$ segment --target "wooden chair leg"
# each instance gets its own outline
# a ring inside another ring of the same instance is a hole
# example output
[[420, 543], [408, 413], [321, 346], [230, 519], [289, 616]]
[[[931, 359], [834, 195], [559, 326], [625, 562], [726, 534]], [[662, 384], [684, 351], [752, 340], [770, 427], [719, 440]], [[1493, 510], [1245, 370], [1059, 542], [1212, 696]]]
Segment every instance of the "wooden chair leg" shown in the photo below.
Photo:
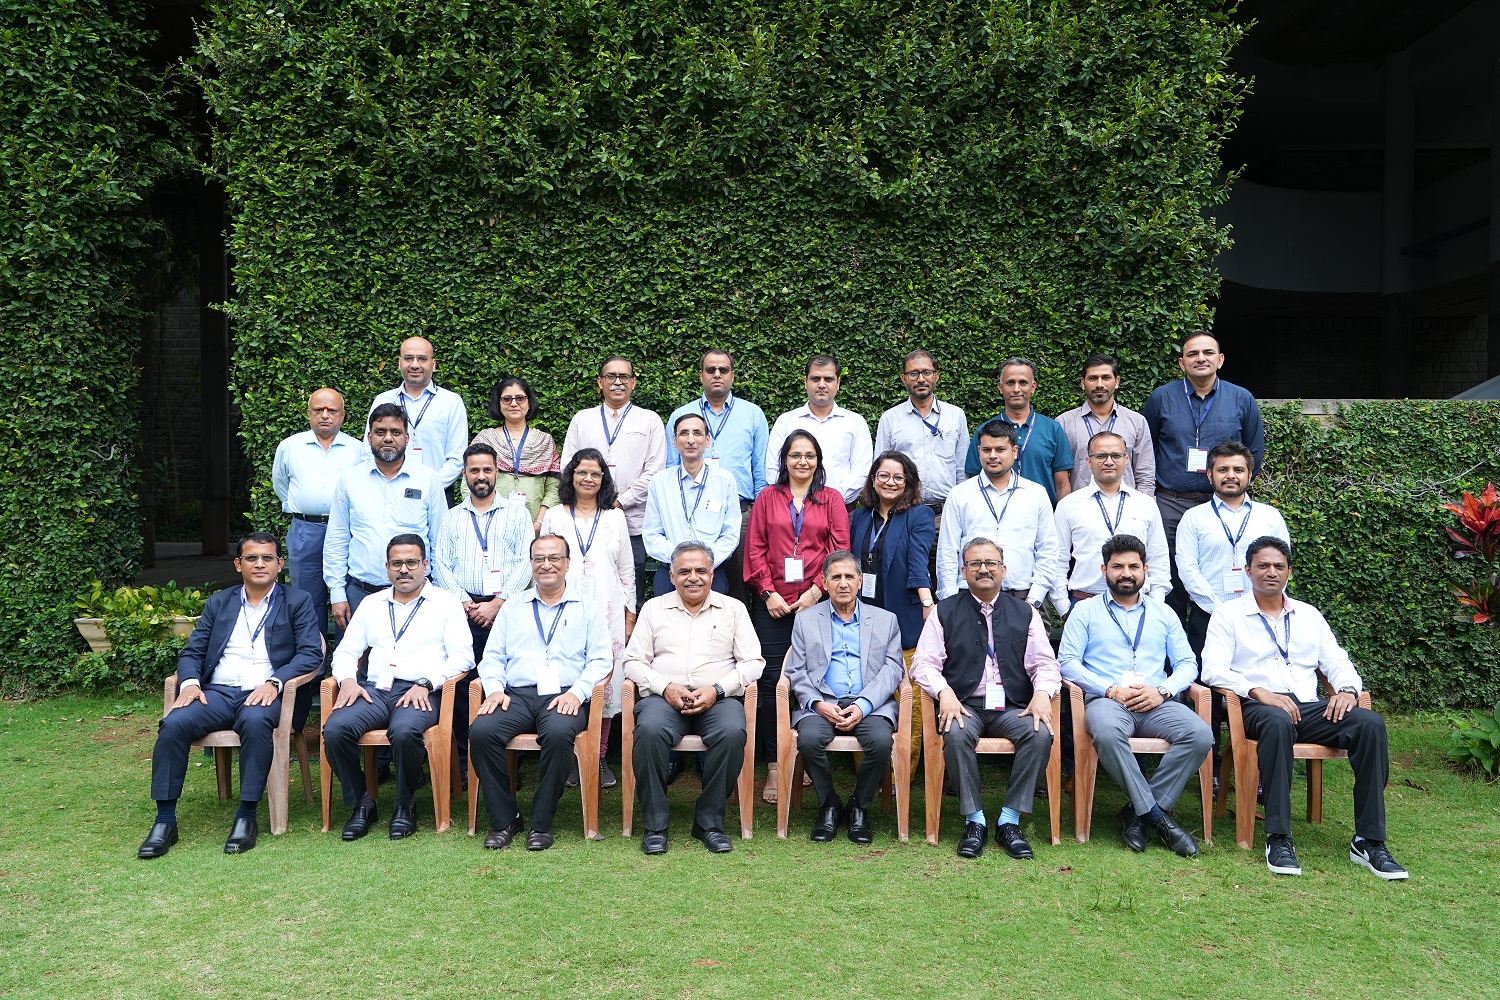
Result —
[[478, 799], [480, 783], [477, 769], [471, 766], [467, 794], [468, 820], [468, 831], [471, 836], [476, 833]]
[[311, 806], [314, 800], [307, 739], [305, 729], [293, 734], [292, 745], [299, 759], [304, 795], [305, 804]]
[[446, 831], [451, 825], [451, 788], [453, 763], [452, 752], [453, 741], [450, 733], [441, 733], [438, 727], [432, 727], [425, 737], [429, 764], [435, 821], [435, 831], [439, 833]]
[[1211, 751], [1205, 758], [1199, 769], [1200, 791], [1203, 828], [1203, 842], [1212, 845], [1212, 830], [1214, 806], [1213, 785], [1213, 766]]
[[1233, 765], [1233, 752], [1224, 752], [1220, 763], [1219, 786], [1215, 811], [1215, 818], [1222, 819], [1227, 816], [1227, 803]]
[[578, 763], [580, 792], [582, 803], [584, 838], [591, 841], [599, 839], [597, 818], [599, 797], [598, 735], [594, 735], [590, 746], [590, 730], [586, 728], [575, 740], [575, 753]]
[[226, 747], [214, 747], [214, 753], [215, 767], [219, 801], [228, 801], [232, 795], [232, 748]]
[[909, 751], [905, 751], [893, 768], [893, 779], [898, 838], [903, 843], [909, 842], [910, 828], [910, 801], [911, 767]]
[[1048, 791], [1051, 844], [1055, 847], [1061, 843], [1061, 745], [1062, 741], [1060, 735], [1054, 738], [1046, 770], [1046, 780]]
[[[746, 690], [744, 701], [746, 724], [746, 739], [740, 776], [738, 786], [742, 839], [751, 839], [753, 835], [754, 775], [754, 763], [756, 723], [759, 697], [758, 685], [752, 684]], [[767, 705], [764, 710], [769, 711], [773, 710], [774, 705]]]
[[622, 715], [621, 750], [622, 748], [620, 782], [621, 794], [622, 837], [631, 837], [633, 833], [633, 812], [636, 795], [633, 753], [633, 715], [628, 704]]
[[273, 756], [267, 782], [266, 793], [272, 835], [280, 835], [287, 829], [289, 808], [290, 750], [290, 735], [279, 728], [273, 735]]
[[925, 808], [926, 840], [931, 846], [938, 843], [943, 784], [945, 769], [941, 736], [934, 735], [926, 731], [927, 720], [924, 716], [924, 732], [923, 753], [926, 765], [925, 786]]
[[[777, 837], [784, 840], [788, 835], [792, 780], [793, 759], [796, 752], [794, 731], [784, 730], [778, 725], [776, 772], [777, 798], [776, 806], [777, 822]], [[778, 714], [784, 719], [788, 713], [782, 708]], [[780, 698], [777, 706], [780, 710]]]
[[1322, 823], [1323, 775], [1323, 759], [1308, 759], [1307, 764], [1307, 815], [1309, 823], [1318, 824]]
[[1074, 785], [1075, 837], [1079, 843], [1087, 843], [1091, 837], [1092, 811], [1097, 779], [1098, 757], [1092, 741], [1086, 734], [1081, 741], [1075, 732], [1074, 750], [1075, 754]]
[[889, 813], [892, 809], [893, 795], [893, 769], [888, 767], [882, 779], [881, 787], [882, 803], [882, 808], [885, 813]]
[[372, 798], [378, 798], [378, 789], [377, 756], [378, 748], [374, 746], [362, 747], [363, 751], [364, 772], [366, 784], [366, 790]]
[[1247, 850], [1253, 847], [1255, 829], [1257, 788], [1259, 783], [1258, 772], [1257, 743], [1244, 741], [1234, 751], [1236, 822], [1236, 839], [1240, 847]]

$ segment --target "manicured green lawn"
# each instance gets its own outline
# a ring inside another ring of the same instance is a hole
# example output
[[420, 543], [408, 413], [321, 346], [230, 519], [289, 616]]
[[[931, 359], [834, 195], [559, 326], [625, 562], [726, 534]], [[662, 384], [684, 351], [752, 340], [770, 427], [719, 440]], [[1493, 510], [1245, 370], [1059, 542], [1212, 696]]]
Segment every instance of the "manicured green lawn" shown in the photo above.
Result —
[[[392, 843], [383, 836], [391, 790], [382, 789], [380, 830], [355, 844], [321, 832], [317, 806], [304, 806], [294, 777], [291, 830], [239, 858], [221, 853], [234, 804], [217, 802], [211, 763], [192, 767], [179, 812], [182, 841], [165, 859], [141, 863], [133, 855], [155, 812], [147, 794], [157, 702], [67, 698], [0, 707], [0, 997], [747, 997], [1178, 997], [1480, 997], [1500, 994], [1495, 918], [1500, 908], [1500, 790], [1452, 774], [1440, 763], [1446, 724], [1430, 719], [1395, 720], [1389, 808], [1392, 849], [1413, 874], [1407, 883], [1385, 884], [1346, 860], [1352, 810], [1348, 767], [1328, 764], [1326, 822], [1293, 826], [1305, 876], [1279, 879], [1233, 841], [1231, 815], [1198, 861], [1184, 862], [1155, 845], [1139, 857], [1121, 846], [1113, 816], [1123, 800], [1110, 779], [1101, 775], [1093, 843], [1077, 845], [1065, 799], [1062, 847], [1048, 847], [1044, 825], [1030, 825], [1037, 861], [1017, 864], [992, 847], [978, 863], [954, 856], [954, 800], [945, 801], [944, 840], [936, 849], [922, 842], [920, 791], [914, 801], [912, 843], [895, 842], [894, 818], [882, 815], [873, 847], [807, 842], [813, 811], [794, 814], [791, 839], [775, 838], [773, 809], [757, 808], [755, 838], [716, 858], [688, 838], [687, 791], [677, 795], [670, 853], [649, 859], [619, 833], [619, 790], [604, 792], [602, 843], [583, 842], [576, 793], [566, 796], [551, 852], [487, 852], [461, 829], [432, 834], [429, 799], [419, 800], [426, 829], [410, 842]], [[1198, 825], [1192, 790], [1178, 813], [1188, 826]]]

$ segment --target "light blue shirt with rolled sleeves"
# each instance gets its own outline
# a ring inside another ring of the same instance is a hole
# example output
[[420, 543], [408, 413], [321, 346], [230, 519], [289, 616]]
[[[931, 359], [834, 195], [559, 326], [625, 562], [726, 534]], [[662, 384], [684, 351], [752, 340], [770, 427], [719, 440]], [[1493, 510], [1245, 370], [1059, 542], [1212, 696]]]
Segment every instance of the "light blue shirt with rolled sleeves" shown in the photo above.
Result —
[[404, 532], [423, 536], [431, 560], [447, 506], [440, 478], [425, 466], [405, 463], [392, 479], [387, 479], [373, 461], [345, 471], [339, 478], [330, 512], [324, 547], [323, 575], [333, 604], [346, 602], [346, 575], [370, 583], [387, 580], [386, 549], [391, 538]]
[[860, 642], [860, 603], [856, 601], [853, 619], [846, 623], [835, 609], [829, 616], [831, 627], [831, 645], [830, 662], [825, 678], [834, 695], [840, 699], [854, 697], [865, 718], [870, 716], [874, 709], [872, 703], [860, 695], [863, 688], [863, 664]]
[[[1122, 683], [1127, 672], [1140, 672], [1147, 687], [1164, 687], [1174, 696], [1187, 689], [1197, 678], [1197, 662], [1180, 621], [1165, 603], [1140, 595], [1134, 608], [1124, 608], [1108, 594], [1076, 603], [1066, 622], [1059, 647], [1058, 660], [1062, 676], [1092, 695], [1103, 695], [1108, 688]], [[1131, 650], [1138, 626], [1142, 630], [1139, 645]], [[1169, 675], [1162, 664], [1171, 662], [1173, 670]]]
[[695, 481], [682, 465], [654, 476], [649, 486], [643, 528], [641, 537], [647, 554], [664, 563], [669, 563], [676, 545], [689, 540], [701, 541], [713, 550], [715, 568], [720, 566], [738, 546], [742, 516], [735, 481], [727, 472], [713, 470], [705, 463]]
[[725, 412], [715, 414], [704, 396], [674, 409], [666, 423], [667, 450], [666, 467], [680, 466], [681, 458], [673, 443], [673, 428], [678, 417], [690, 413], [702, 415], [709, 426], [710, 444], [705, 456], [710, 465], [717, 456], [719, 469], [735, 478], [739, 499], [753, 501], [766, 484], [766, 452], [769, 435], [769, 424], [762, 409], [752, 402], [736, 397], [731, 393], [727, 399]]
[[309, 430], [288, 437], [279, 443], [273, 461], [272, 484], [285, 512], [321, 516], [329, 514], [338, 480], [342, 472], [369, 459], [369, 451], [366, 444], [340, 431], [325, 451], [313, 431]]
[[421, 448], [420, 461], [438, 474], [445, 489], [460, 477], [463, 466], [462, 455], [470, 440], [466, 407], [461, 396], [430, 381], [419, 399], [405, 396], [404, 385], [381, 393], [375, 397], [370, 409], [384, 403], [402, 406], [407, 414], [411, 442], [408, 447], [408, 458], [414, 458], [413, 450]]
[[[537, 686], [547, 661], [556, 669], [560, 693], [571, 693], [582, 702], [588, 702], [596, 685], [614, 668], [612, 642], [603, 605], [564, 594], [560, 603], [549, 607], [534, 588], [505, 603], [494, 623], [478, 671], [486, 697], [517, 687]], [[559, 618], [556, 632], [551, 632], [554, 617]], [[549, 645], [545, 640], [548, 631], [553, 636]]]

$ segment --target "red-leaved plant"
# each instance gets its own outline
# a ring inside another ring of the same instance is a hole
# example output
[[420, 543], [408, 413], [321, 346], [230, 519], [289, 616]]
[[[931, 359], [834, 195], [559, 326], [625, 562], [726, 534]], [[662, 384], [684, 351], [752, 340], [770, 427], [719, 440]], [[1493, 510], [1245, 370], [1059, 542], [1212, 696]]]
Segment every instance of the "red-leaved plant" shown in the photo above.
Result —
[[1490, 570], [1500, 549], [1500, 494], [1491, 481], [1477, 498], [1466, 492], [1461, 504], [1445, 504], [1443, 508], [1458, 517], [1460, 528], [1446, 528], [1454, 557], [1459, 559], [1476, 558], [1486, 567], [1476, 573], [1472, 584], [1468, 588], [1454, 587], [1454, 595], [1460, 605], [1468, 609], [1457, 616], [1460, 621], [1478, 624], [1500, 623], [1500, 577]]

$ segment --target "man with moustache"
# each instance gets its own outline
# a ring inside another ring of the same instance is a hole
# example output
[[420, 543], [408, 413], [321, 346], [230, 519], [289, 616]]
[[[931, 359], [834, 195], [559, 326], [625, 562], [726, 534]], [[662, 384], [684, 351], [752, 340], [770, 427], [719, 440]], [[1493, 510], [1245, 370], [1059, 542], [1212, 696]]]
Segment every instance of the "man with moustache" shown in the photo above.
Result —
[[903, 363], [902, 382], [908, 393], [906, 401], [885, 411], [878, 421], [873, 454], [894, 450], [911, 457], [919, 473], [923, 501], [939, 514], [948, 494], [962, 478], [969, 427], [964, 411], [950, 402], [941, 402], [934, 393], [940, 381], [939, 365], [933, 355], [923, 348], [908, 353]]
[[780, 450], [785, 440], [794, 430], [803, 430], [816, 438], [822, 450], [827, 486], [840, 492], [847, 504], [854, 504], [862, 490], [873, 458], [872, 441], [867, 422], [860, 414], [837, 405], [835, 401], [841, 381], [842, 370], [834, 357], [819, 353], [808, 359], [805, 376], [807, 404], [779, 415], [771, 429], [766, 456], [766, 477], [769, 482], [777, 481], [780, 471]]
[[[999, 390], [1004, 402], [1004, 409], [986, 422], [1003, 421], [1015, 428], [1017, 444], [1016, 465], [1021, 476], [1045, 489], [1051, 506], [1070, 492], [1073, 454], [1067, 438], [1056, 421], [1035, 411], [1030, 403], [1038, 386], [1036, 365], [1028, 359], [1013, 356], [1002, 364], [999, 377]], [[969, 446], [965, 462], [965, 475], [978, 476], [982, 465], [979, 453], [979, 436], [977, 431]]]
[[[1085, 399], [1081, 405], [1058, 416], [1057, 421], [1067, 438], [1074, 457], [1071, 486], [1075, 492], [1091, 482], [1093, 472], [1087, 461], [1089, 442], [1094, 435], [1104, 431], [1119, 435], [1124, 444], [1127, 457], [1122, 466], [1124, 486], [1149, 498], [1155, 494], [1155, 454], [1150, 430], [1143, 415], [1116, 402], [1115, 396], [1120, 384], [1118, 361], [1112, 355], [1101, 353], [1090, 356], [1084, 363], [1081, 384]], [[1164, 563], [1160, 568], [1160, 572], [1170, 573], [1170, 566]]]
[[467, 410], [461, 396], [435, 384], [432, 379], [437, 366], [433, 345], [423, 337], [411, 337], [401, 343], [398, 359], [403, 381], [401, 385], [376, 395], [370, 413], [383, 404], [397, 404], [407, 419], [411, 440], [409, 457], [436, 473], [445, 489], [450, 492], [462, 469], [462, 453], [469, 440]]
[[[1169, 848], [1184, 858], [1198, 855], [1197, 841], [1177, 823], [1170, 812], [1190, 778], [1196, 773], [1213, 746], [1213, 733], [1198, 715], [1177, 699], [1197, 679], [1197, 661], [1177, 618], [1164, 604], [1141, 595], [1149, 574], [1145, 544], [1132, 534], [1116, 534], [1103, 543], [1101, 571], [1109, 592], [1103, 597], [1076, 605], [1065, 626], [1058, 655], [1062, 676], [1084, 690], [1086, 726], [1098, 752], [1100, 764], [1130, 796], [1119, 815], [1124, 843], [1138, 853], [1147, 847], [1146, 829], [1149, 825]], [[1171, 746], [1149, 780], [1129, 746], [1131, 737], [1165, 739]], [[1170, 675], [1162, 666], [1170, 661]]]

